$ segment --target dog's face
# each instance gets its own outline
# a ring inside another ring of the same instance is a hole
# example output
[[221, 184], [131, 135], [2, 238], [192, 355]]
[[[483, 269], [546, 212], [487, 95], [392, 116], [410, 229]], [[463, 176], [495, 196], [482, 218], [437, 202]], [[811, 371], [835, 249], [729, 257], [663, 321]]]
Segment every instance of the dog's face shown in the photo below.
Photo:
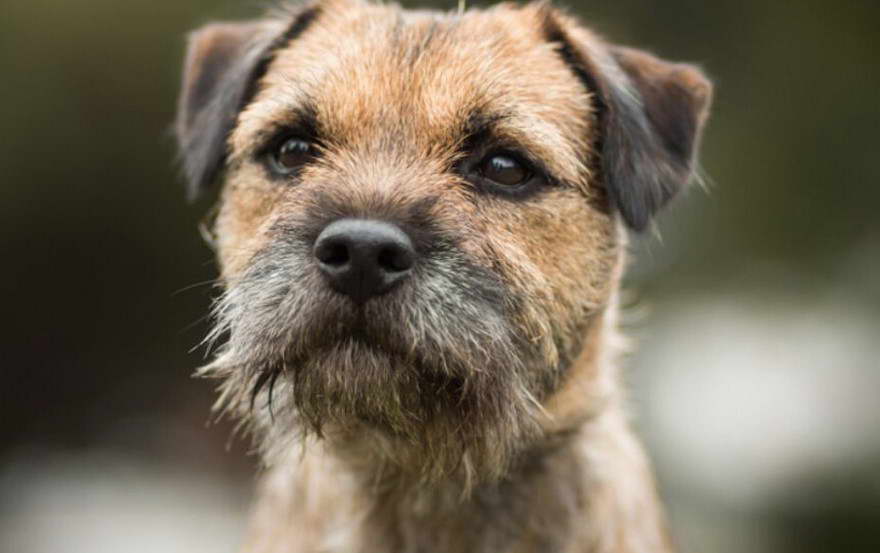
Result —
[[687, 180], [709, 93], [708, 84], [693, 67], [668, 65], [645, 54], [609, 47], [545, 4], [452, 14], [403, 11], [399, 8], [333, 0], [303, 7], [255, 23], [208, 26], [192, 38], [178, 125], [185, 165], [194, 191], [223, 175], [224, 187], [215, 230], [225, 292], [217, 307], [217, 334], [228, 333], [228, 341], [210, 370], [224, 378], [224, 400], [246, 418], [267, 443], [279, 444], [296, 431], [313, 432], [339, 445], [365, 442], [401, 467], [436, 477], [459, 469], [475, 477], [501, 475], [519, 447], [540, 435], [549, 399], [561, 390], [591, 328], [597, 324], [616, 287], [622, 249], [622, 221], [638, 229]]

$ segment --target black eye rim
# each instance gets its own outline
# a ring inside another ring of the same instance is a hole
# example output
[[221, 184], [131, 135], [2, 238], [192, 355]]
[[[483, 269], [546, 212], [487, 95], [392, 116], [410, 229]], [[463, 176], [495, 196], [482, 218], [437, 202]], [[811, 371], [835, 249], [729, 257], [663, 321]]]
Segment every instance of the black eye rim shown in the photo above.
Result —
[[[499, 186], [507, 188], [515, 188], [523, 186], [533, 179], [535, 174], [535, 170], [530, 163], [514, 152], [502, 151], [493, 151], [483, 157], [476, 167], [481, 177]], [[520, 168], [524, 176], [517, 183], [508, 183], [497, 180], [487, 174], [487, 170], [495, 160], [502, 158], [511, 161]]]
[[[499, 148], [485, 149], [479, 153], [474, 153], [457, 165], [459, 172], [479, 190], [485, 193], [496, 194], [513, 198], [525, 198], [544, 189], [546, 185], [552, 184], [556, 181], [540, 162], [536, 162], [529, 156], [510, 148], [501, 147]], [[494, 157], [507, 157], [516, 161], [525, 171], [526, 177], [517, 184], [512, 185], [495, 181], [484, 174], [484, 168]]]
[[[271, 173], [276, 176], [283, 177], [288, 177], [297, 175], [308, 163], [318, 157], [319, 145], [316, 140], [303, 133], [287, 132], [272, 140], [264, 150], [262, 156]], [[298, 141], [309, 146], [309, 151], [305, 153], [303, 162], [293, 167], [288, 167], [281, 163], [280, 158], [283, 148], [292, 141]]]

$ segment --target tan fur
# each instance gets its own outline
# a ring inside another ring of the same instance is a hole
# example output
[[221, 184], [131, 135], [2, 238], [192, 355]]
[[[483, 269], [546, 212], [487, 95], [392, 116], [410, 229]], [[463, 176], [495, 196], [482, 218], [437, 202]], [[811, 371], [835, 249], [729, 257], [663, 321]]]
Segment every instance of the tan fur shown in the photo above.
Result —
[[[626, 229], [609, 201], [598, 151], [608, 114], [600, 121], [600, 91], [588, 89], [547, 33], [575, 42], [570, 53], [634, 99], [641, 74], [691, 90], [699, 113], [695, 141], [708, 104], [709, 84], [688, 65], [673, 73], [655, 57], [617, 52], [569, 18], [543, 3], [446, 14], [402, 11], [399, 7], [346, 0], [318, 2], [317, 14], [297, 37], [276, 51], [229, 135], [221, 204], [215, 230], [226, 296], [218, 309], [219, 331], [229, 330], [232, 339], [205, 373], [223, 379], [221, 405], [253, 433], [266, 464], [245, 549], [248, 553], [663, 553], [671, 550], [648, 464], [628, 425], [618, 375], [617, 295], [624, 264]], [[449, 288], [428, 295], [416, 285], [371, 303], [375, 320], [400, 336], [380, 345], [392, 353], [321, 342], [335, 331], [321, 309], [349, 313], [347, 305], [327, 291], [296, 245], [318, 211], [329, 206], [346, 216], [405, 221], [426, 218], [437, 233], [454, 238], [455, 251], [432, 286]], [[453, 168], [463, 160], [467, 126], [473, 113], [493, 114], [493, 140], [516, 144], [541, 160], [557, 180], [532, 198], [518, 200], [482, 192]], [[269, 178], [258, 157], [268, 138], [280, 128], [298, 128], [304, 106], [310, 107], [322, 139], [320, 156], [289, 185]], [[483, 304], [466, 302], [455, 278], [462, 263], [503, 284], [503, 317], [469, 313]], [[185, 87], [194, 87], [199, 61], [230, 28], [219, 26], [195, 39]], [[297, 266], [293, 292], [265, 275], [285, 275], [285, 262]], [[277, 29], [308, 6], [259, 24], [260, 29]], [[263, 406], [273, 399], [261, 383], [270, 364], [276, 410]], [[460, 298], [456, 308], [437, 304], [446, 292]], [[426, 365], [427, 375], [412, 369], [417, 360]], [[462, 383], [462, 390], [449, 392], [448, 383]], [[293, 302], [282, 311], [277, 302]]]

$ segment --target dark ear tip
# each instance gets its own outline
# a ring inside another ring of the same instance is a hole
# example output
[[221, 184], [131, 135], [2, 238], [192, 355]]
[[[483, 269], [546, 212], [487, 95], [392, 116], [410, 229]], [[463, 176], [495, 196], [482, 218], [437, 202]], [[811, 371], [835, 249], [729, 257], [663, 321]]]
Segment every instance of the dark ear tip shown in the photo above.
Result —
[[650, 219], [644, 216], [638, 216], [628, 215], [624, 213], [623, 216], [625, 222], [628, 228], [638, 234], [643, 234], [649, 225]]
[[[213, 182], [226, 154], [226, 138], [234, 121], [234, 115], [246, 98], [250, 84], [257, 76], [249, 74], [262, 61], [262, 56], [249, 53], [248, 47], [272, 22], [259, 21], [209, 23], [188, 34], [182, 84], [174, 127], [183, 174], [186, 179], [186, 198], [193, 203]], [[265, 36], [264, 41], [269, 45], [275, 36]]]
[[689, 93], [695, 111], [700, 119], [705, 117], [711, 104], [713, 96], [713, 86], [711, 82], [700, 67], [689, 64], [675, 64], [673, 72], [673, 79]]
[[614, 203], [623, 221], [629, 229], [639, 234], [644, 232], [648, 227], [656, 211], [659, 209], [658, 206], [649, 206], [635, 198], [623, 199], [614, 199]]
[[254, 97], [258, 89], [257, 84], [267, 71], [276, 51], [303, 33], [320, 13], [320, 4], [309, 3], [292, 9], [291, 13], [254, 21], [210, 23], [189, 34], [183, 80], [175, 128], [184, 174], [187, 178], [187, 199], [194, 201], [221, 177], [227, 154], [227, 140], [236, 123], [237, 115]]

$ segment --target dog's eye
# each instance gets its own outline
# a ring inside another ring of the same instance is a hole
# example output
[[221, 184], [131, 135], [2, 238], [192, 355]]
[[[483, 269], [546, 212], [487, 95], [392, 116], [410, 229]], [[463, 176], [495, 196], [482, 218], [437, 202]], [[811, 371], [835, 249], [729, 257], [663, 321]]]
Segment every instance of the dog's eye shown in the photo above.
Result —
[[528, 181], [532, 175], [528, 167], [520, 160], [510, 155], [497, 154], [488, 157], [482, 162], [479, 169], [482, 176], [498, 184], [506, 186], [518, 186]]
[[293, 173], [314, 158], [314, 148], [311, 142], [305, 140], [300, 138], [289, 138], [281, 143], [276, 149], [271, 158], [273, 168], [278, 172], [285, 175]]

